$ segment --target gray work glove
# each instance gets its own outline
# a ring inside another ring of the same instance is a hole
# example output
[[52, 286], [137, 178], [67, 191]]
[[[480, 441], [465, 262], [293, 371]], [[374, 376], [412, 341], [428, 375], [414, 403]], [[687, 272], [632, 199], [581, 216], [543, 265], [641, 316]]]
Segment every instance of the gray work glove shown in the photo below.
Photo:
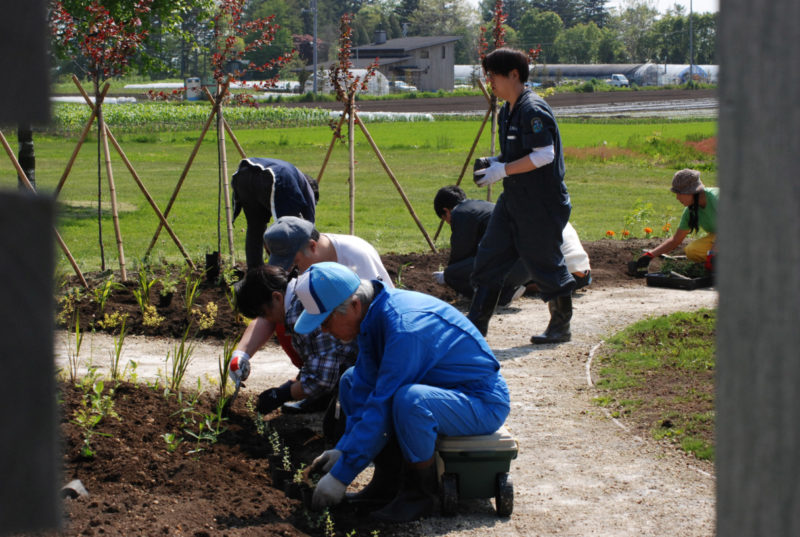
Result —
[[442, 271], [437, 271], [432, 273], [435, 282], [441, 285], [445, 285], [444, 272]]
[[323, 473], [328, 473], [341, 456], [342, 455], [342, 451], [335, 449], [325, 451], [319, 456], [313, 460], [311, 467], [315, 471], [319, 471]]
[[312, 509], [319, 510], [339, 503], [343, 500], [345, 495], [346, 485], [334, 477], [330, 474], [326, 474], [317, 484], [312, 497]]

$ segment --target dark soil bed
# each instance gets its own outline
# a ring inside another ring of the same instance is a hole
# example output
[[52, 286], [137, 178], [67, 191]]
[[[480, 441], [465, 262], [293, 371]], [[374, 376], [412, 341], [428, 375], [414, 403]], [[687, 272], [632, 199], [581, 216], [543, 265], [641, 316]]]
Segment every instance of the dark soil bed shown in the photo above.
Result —
[[[418, 535], [415, 525], [382, 526], [345, 507], [335, 509], [331, 517], [334, 530], [326, 529], [325, 515], [309, 511], [302, 500], [289, 498], [285, 489], [273, 480], [272, 469], [281, 463], [271, 462], [270, 431], [275, 431], [287, 447], [293, 474], [326, 448], [319, 432], [320, 415], [285, 416], [277, 412], [267, 418], [268, 431], [260, 431], [244, 397], [237, 399], [215, 442], [197, 441], [191, 436], [208, 430], [199, 426], [213, 414], [213, 395], [205, 394], [192, 406], [190, 394], [179, 398], [143, 385], [120, 383], [113, 393], [114, 409], [120, 420], [108, 416], [95, 428], [98, 433], [90, 439], [94, 457], [81, 456], [84, 432], [75, 422], [85, 391], [63, 382], [59, 396], [62, 419], [64, 483], [79, 478], [90, 496], [64, 499], [65, 525], [63, 535], [135, 535], [240, 536], [347, 535], [370, 536], [375, 529], [381, 536]], [[625, 275], [626, 264], [645, 248], [655, 246], [659, 239], [643, 240], [607, 240], [585, 243], [592, 264], [593, 288], [644, 286], [644, 282]], [[468, 304], [452, 291], [434, 283], [430, 274], [446, 264], [448, 252], [384, 255], [383, 260], [394, 281], [405, 288], [425, 292], [462, 306]], [[122, 312], [129, 314], [129, 333], [159, 336], [182, 336], [188, 324], [182, 297], [183, 283], [169, 305], [156, 307], [163, 320], [158, 326], [146, 327], [133, 294], [138, 285], [130, 283], [110, 295], [104, 313]], [[196, 334], [201, 338], [236, 338], [244, 327], [227, 305], [225, 284], [203, 283], [196, 304], [202, 307], [213, 301], [219, 306], [215, 325]], [[83, 329], [103, 319], [90, 292], [76, 303]], [[184, 440], [170, 451], [169, 433]], [[151, 291], [151, 303], [158, 304], [158, 283]], [[104, 281], [102, 275], [90, 275], [93, 283]], [[106, 394], [113, 382], [105, 380]]]
[[[228, 302], [229, 288], [224, 282], [218, 283], [203, 279], [199, 287], [200, 292], [195, 301], [195, 309], [205, 312], [210, 302], [217, 306], [217, 313], [214, 325], [204, 329], [198, 328], [199, 313], [188, 315], [184, 297], [186, 281], [179, 279], [175, 293], [168, 304], [159, 305], [161, 281], [157, 282], [150, 291], [150, 302], [163, 320], [154, 325], [146, 326], [134, 293], [140, 289], [134, 275], [129, 274], [130, 280], [122, 288], [112, 291], [102, 313], [93, 292], [82, 292], [80, 298], [75, 304], [81, 328], [117, 333], [120, 327], [102, 327], [104, 316], [117, 312], [121, 315], [127, 315], [126, 333], [153, 336], [182, 337], [191, 319], [190, 336], [203, 338], [232, 339], [238, 337], [244, 328], [243, 319], [237, 319]], [[628, 262], [637, 257], [644, 248], [652, 247], [659, 243], [659, 239], [632, 239], [628, 240], [605, 240], [583, 243], [591, 260], [593, 288], [600, 288], [644, 285], [643, 281], [628, 276], [625, 271]], [[436, 253], [385, 254], [381, 258], [395, 284], [404, 288], [424, 292], [460, 306], [468, 306], [451, 288], [434, 283], [432, 273], [447, 265], [448, 250]], [[70, 303], [62, 298], [59, 303], [61, 327], [74, 329], [74, 317], [63, 309]], [[104, 274], [85, 274], [92, 287], [102, 283], [109, 276]], [[79, 290], [77, 279], [71, 276], [65, 289]], [[163, 279], [163, 269], [155, 269], [155, 276]]]

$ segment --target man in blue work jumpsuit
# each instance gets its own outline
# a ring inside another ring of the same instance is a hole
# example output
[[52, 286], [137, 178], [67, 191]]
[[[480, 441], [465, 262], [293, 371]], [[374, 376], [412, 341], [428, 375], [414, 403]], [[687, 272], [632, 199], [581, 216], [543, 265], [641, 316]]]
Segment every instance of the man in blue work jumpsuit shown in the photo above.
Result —
[[561, 249], [563, 229], [569, 220], [571, 205], [564, 179], [565, 171], [561, 141], [557, 123], [548, 104], [524, 85], [529, 75], [528, 58], [522, 51], [500, 48], [487, 55], [483, 61], [483, 68], [496, 96], [505, 101], [499, 116], [501, 156], [489, 158], [491, 166], [475, 172], [475, 183], [482, 187], [503, 180], [504, 193], [500, 195], [476, 256], [472, 280], [475, 292], [468, 316], [482, 334], [486, 334], [504, 281], [518, 258], [522, 260], [541, 292], [542, 299], [548, 303], [551, 319], [544, 334], [531, 336], [532, 344], [568, 342], [571, 336], [569, 325], [572, 314], [571, 294], [576, 282], [568, 270]]
[[311, 222], [315, 222], [315, 207], [319, 197], [317, 183], [290, 163], [279, 159], [263, 158], [248, 158], [242, 160], [232, 178], [231, 184], [233, 192], [233, 221], [243, 209], [247, 224], [245, 245], [247, 268], [255, 268], [263, 264], [263, 236], [270, 218], [278, 219], [283, 216], [296, 216]]
[[[439, 299], [417, 292], [387, 288], [379, 281], [360, 280], [351, 269], [337, 263], [323, 262], [311, 266], [298, 280], [295, 290], [305, 309], [295, 325], [295, 330], [301, 333], [321, 325], [323, 330], [343, 341], [357, 340], [359, 351], [355, 364], [340, 379], [340, 403], [347, 417], [346, 431], [333, 450], [324, 451], [312, 465], [326, 473], [318, 483], [311, 503], [316, 509], [342, 502], [347, 485], [375, 459], [376, 465], [373, 481], [366, 488], [388, 488], [387, 482], [400, 483], [399, 489], [388, 505], [371, 514], [375, 519], [386, 521], [408, 521], [429, 515], [436, 505], [438, 478], [433, 460], [437, 435], [456, 436], [490, 434], [502, 426], [509, 412], [509, 392], [498, 362], [482, 336], [459, 311]], [[402, 476], [387, 475], [376, 457], [392, 442], [397, 442], [404, 461]]]

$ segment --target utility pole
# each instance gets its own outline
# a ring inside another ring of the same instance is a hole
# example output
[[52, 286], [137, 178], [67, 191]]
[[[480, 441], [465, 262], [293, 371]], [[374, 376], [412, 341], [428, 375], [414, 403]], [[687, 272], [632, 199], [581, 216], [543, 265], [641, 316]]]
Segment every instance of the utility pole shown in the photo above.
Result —
[[692, 0], [690, 0], [689, 21], [689, 36], [690, 62], [689, 79], [692, 83], [692, 87], [694, 82], [693, 73], [693, 60], [694, 56], [693, 47], [693, 19]]
[[318, 51], [317, 28], [318, 13], [317, 4], [317, 0], [312, 0], [313, 20], [313, 93], [316, 94], [318, 90]]

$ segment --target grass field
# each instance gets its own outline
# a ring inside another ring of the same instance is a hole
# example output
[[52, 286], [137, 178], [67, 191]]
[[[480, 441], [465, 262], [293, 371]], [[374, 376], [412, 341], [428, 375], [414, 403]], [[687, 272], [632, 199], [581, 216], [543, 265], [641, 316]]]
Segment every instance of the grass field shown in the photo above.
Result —
[[654, 438], [670, 440], [701, 459], [714, 459], [714, 391], [716, 310], [701, 309], [695, 312], [679, 313], [642, 320], [611, 337], [598, 356], [598, 375], [596, 404], [608, 408], [614, 417], [620, 417], [649, 432]]
[[[681, 208], [667, 189], [673, 172], [686, 166], [702, 169], [705, 184], [716, 185], [715, 157], [690, 148], [685, 142], [695, 142], [717, 135], [715, 121], [583, 122], [564, 120], [561, 125], [567, 165], [567, 183], [573, 202], [572, 221], [584, 241], [602, 239], [608, 230], [629, 229], [632, 235], [642, 237], [645, 225], [659, 233], [664, 223], [677, 221]], [[480, 123], [478, 119], [427, 123], [368, 123], [368, 128], [432, 239], [438, 225], [431, 202], [438, 187], [456, 182]], [[356, 233], [376, 245], [380, 252], [427, 251], [428, 245], [361, 131], [356, 132]], [[168, 220], [193, 258], [217, 249], [218, 173], [216, 135], [213, 129], [204, 140]], [[92, 137], [84, 146], [59, 198], [59, 229], [83, 270], [99, 268], [97, 209], [98, 171], [96, 138]], [[113, 130], [134, 167], [160, 208], [165, 208], [200, 132], [139, 132], [127, 135], [123, 126]], [[276, 157], [291, 161], [311, 176], [317, 176], [332, 135], [328, 127], [236, 130], [236, 135], [248, 156]], [[142, 256], [157, 226], [157, 218], [112, 147], [112, 163], [120, 208], [120, 224], [128, 263]], [[324, 231], [348, 233], [348, 154], [346, 145], [337, 142], [322, 180], [317, 226]], [[39, 191], [52, 193], [76, 144], [76, 137], [36, 136], [36, 180]], [[108, 186], [104, 167], [101, 182], [104, 202], [102, 230], [107, 265], [116, 266], [116, 250], [109, 206]], [[180, 253], [163, 231], [154, 254], [156, 259], [180, 260]], [[235, 222], [236, 257], [243, 257], [244, 217]], [[469, 197], [485, 197], [486, 191], [471, 184], [471, 161], [463, 185]], [[240, 156], [231, 142], [227, 143], [228, 177], [235, 172]], [[488, 155], [490, 143], [487, 127], [474, 156]], [[221, 252], [228, 253], [223, 210]], [[437, 240], [436, 247], [446, 247], [448, 238], [446, 229]], [[15, 175], [8, 159], [2, 159], [7, 178]], [[495, 187], [494, 200], [502, 189]], [[5, 179], [10, 188], [14, 179]]]

